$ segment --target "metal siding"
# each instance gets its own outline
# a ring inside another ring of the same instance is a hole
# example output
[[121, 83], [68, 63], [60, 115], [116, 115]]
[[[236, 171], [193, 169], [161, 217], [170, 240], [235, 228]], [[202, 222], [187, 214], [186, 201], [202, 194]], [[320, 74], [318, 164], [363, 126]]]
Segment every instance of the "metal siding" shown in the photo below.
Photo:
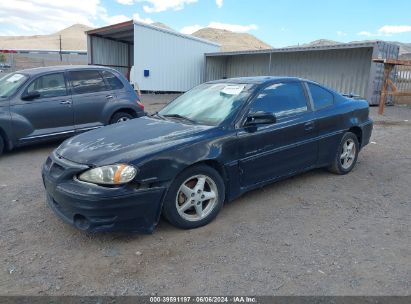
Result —
[[[128, 68], [120, 67], [115, 66], [128, 66], [128, 53], [129, 45], [125, 43], [120, 42], [89, 35], [88, 37], [89, 63], [99, 65], [106, 65], [111, 67], [117, 70], [125, 75], [128, 73]], [[92, 43], [92, 48], [90, 47], [90, 43]]]
[[[231, 56], [227, 56], [226, 73], [226, 77], [253, 76], [269, 75], [278, 76], [293, 76], [310, 79], [325, 85], [337, 91], [347, 93], [354, 93], [366, 97], [368, 80], [368, 74], [371, 62], [372, 48], [344, 49], [300, 52], [271, 53], [271, 66], [269, 67], [270, 58], [269, 54], [254, 54]], [[221, 61], [220, 57], [208, 57], [207, 60], [207, 80], [217, 79], [224, 74], [217, 66]]]
[[[134, 27], [134, 68], [135, 78], [141, 90], [152, 91], [172, 91], [181, 92], [186, 91], [203, 82], [204, 70], [204, 53], [218, 51], [221, 47], [196, 40], [190, 39], [181, 35], [175, 35], [171, 33], [135, 24]], [[144, 77], [143, 70], [150, 70], [150, 77]]]
[[213, 57], [207, 57], [206, 55], [206, 68], [205, 81], [209, 81], [214, 80], [221, 79], [226, 77], [226, 73], [227, 67], [226, 65], [227, 61], [227, 57], [223, 56]]
[[[368, 92], [368, 100], [371, 105], [375, 105], [379, 104], [380, 95], [381, 95], [384, 67], [383, 63], [372, 63], [370, 71], [370, 78]], [[398, 59], [399, 51], [399, 47], [396, 45], [380, 41], [375, 43], [372, 58], [387, 59]], [[391, 74], [391, 79], [395, 80], [396, 70], [394, 69]], [[387, 101], [392, 103], [392, 96], [387, 96]]]

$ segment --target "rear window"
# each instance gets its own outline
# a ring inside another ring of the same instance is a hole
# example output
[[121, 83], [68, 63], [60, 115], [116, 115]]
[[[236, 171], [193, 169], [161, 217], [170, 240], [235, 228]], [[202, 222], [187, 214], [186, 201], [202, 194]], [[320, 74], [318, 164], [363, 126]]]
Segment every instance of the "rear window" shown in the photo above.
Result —
[[69, 76], [73, 90], [73, 94], [81, 94], [98, 92], [107, 90], [109, 89], [106, 85], [103, 78], [98, 71], [94, 70], [86, 70], [82, 71], [73, 71], [69, 72]]
[[326, 108], [330, 106], [334, 103], [334, 98], [332, 94], [328, 91], [324, 89], [317, 85], [311, 83], [307, 83], [313, 100], [315, 110], [318, 110]]
[[124, 86], [121, 80], [116, 76], [112, 73], [108, 71], [103, 71], [102, 74], [105, 79], [110, 86], [112, 90], [122, 89]]

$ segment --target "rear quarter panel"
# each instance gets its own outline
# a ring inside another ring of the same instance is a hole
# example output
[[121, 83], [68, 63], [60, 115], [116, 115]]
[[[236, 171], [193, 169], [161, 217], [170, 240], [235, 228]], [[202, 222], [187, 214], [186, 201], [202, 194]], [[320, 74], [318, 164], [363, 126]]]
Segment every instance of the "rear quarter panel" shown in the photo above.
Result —
[[[372, 122], [369, 117], [369, 107], [367, 101], [363, 100], [357, 100], [343, 97], [343, 96], [336, 94], [335, 97], [335, 105], [331, 108], [322, 110], [318, 112], [319, 130], [319, 151], [318, 166], [322, 166], [330, 164], [336, 155], [337, 149], [344, 134], [345, 133], [352, 128], [358, 127], [364, 130], [370, 125], [372, 130]], [[368, 142], [371, 131], [367, 132], [363, 132], [362, 148]]]

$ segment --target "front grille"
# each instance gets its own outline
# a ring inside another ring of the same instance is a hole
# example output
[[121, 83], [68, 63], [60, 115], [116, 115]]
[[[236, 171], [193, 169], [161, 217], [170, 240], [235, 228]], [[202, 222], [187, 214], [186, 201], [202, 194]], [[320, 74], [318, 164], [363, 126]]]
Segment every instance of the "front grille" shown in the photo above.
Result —
[[55, 162], [53, 162], [49, 170], [52, 177], [57, 178], [61, 176], [64, 172], [65, 168]]
[[75, 163], [61, 157], [54, 152], [53, 152], [47, 160], [45, 164], [45, 169], [50, 177], [55, 181], [64, 179], [69, 178], [71, 179], [76, 174], [89, 168], [88, 166]]

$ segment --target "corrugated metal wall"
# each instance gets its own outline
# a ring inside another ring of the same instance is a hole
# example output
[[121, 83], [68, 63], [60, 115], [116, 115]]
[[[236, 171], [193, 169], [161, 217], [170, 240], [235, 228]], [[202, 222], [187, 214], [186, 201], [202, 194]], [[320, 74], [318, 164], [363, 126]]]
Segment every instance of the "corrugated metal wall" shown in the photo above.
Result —
[[382, 42], [375, 42], [356, 47], [351, 46], [346, 48], [299, 50], [286, 50], [282, 51], [278, 50], [268, 53], [233, 54], [225, 55], [220, 53], [216, 57], [211, 54], [206, 56], [206, 81], [224, 78], [247, 76], [269, 75], [278, 76], [293, 76], [305, 78], [316, 81], [339, 92], [357, 94], [366, 98], [372, 104], [378, 104], [381, 88], [383, 69], [376, 64], [372, 62], [372, 58], [398, 58], [398, 46]]
[[111, 67], [119, 71], [125, 75], [129, 72], [127, 67], [132, 65], [132, 60], [129, 65], [128, 61], [130, 57], [131, 61], [133, 57], [133, 47], [126, 43], [116, 41], [102, 38], [96, 36], [88, 35], [88, 60], [89, 64], [103, 65]]
[[[154, 91], [186, 91], [203, 82], [204, 77], [204, 54], [208, 52], [214, 52], [219, 51], [220, 47], [215, 45], [188, 38], [177, 33], [173, 33], [138, 24], [134, 24], [134, 56], [135, 60], [134, 67], [134, 76], [141, 90]], [[149, 70], [149, 77], [144, 77], [144, 70]]]
[[[225, 77], [258, 76], [262, 75], [283, 76], [292, 76], [305, 78], [316, 81], [340, 92], [351, 93], [355, 93], [366, 97], [367, 91], [368, 80], [371, 63], [372, 48], [359, 48], [355, 49], [289, 52], [265, 54], [253, 54], [230, 56], [223, 58], [219, 57], [207, 57], [207, 81]], [[217, 68], [222, 61], [226, 61], [226, 67], [225, 71]], [[271, 56], [271, 66], [270, 63], [270, 54]]]
[[[383, 63], [373, 63], [370, 71], [370, 75], [374, 75], [370, 79], [368, 90], [368, 100], [371, 105], [375, 105], [379, 104], [380, 95], [381, 95], [384, 67]], [[373, 52], [372, 58], [387, 59], [397, 59], [399, 54], [399, 46], [380, 41], [376, 43]], [[391, 74], [391, 78], [395, 81], [396, 77], [396, 70], [394, 69]], [[387, 96], [387, 102], [390, 103], [392, 102], [393, 98], [392, 96]]]

